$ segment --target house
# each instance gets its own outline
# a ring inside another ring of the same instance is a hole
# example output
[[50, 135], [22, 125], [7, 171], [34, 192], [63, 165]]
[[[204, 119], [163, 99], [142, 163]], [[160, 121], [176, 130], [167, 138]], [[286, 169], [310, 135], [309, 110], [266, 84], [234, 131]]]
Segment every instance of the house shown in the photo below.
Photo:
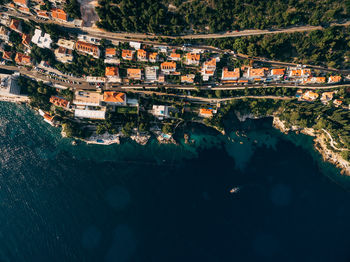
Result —
[[95, 58], [99, 58], [100, 56], [100, 52], [99, 47], [93, 44], [81, 41], [77, 41], [75, 45], [75, 49], [80, 52], [86, 54], [93, 56]]
[[45, 19], [49, 19], [50, 18], [48, 12], [44, 10], [39, 10], [36, 12], [38, 17]]
[[165, 74], [170, 74], [175, 72], [176, 70], [176, 62], [165, 62], [161, 63], [161, 71]]
[[343, 78], [339, 75], [335, 75], [337, 76], [329, 76], [328, 81], [328, 83], [337, 83], [341, 81], [342, 79]]
[[195, 75], [193, 74], [189, 74], [181, 76], [181, 83], [187, 83], [191, 84], [195, 82], [194, 81]]
[[74, 112], [74, 117], [77, 118], [87, 118], [91, 119], [102, 120], [106, 119], [106, 108], [102, 107], [98, 109], [100, 110], [85, 108], [87, 109], [75, 109]]
[[306, 91], [301, 97], [301, 99], [307, 101], [312, 102], [310, 101], [315, 101], [319, 96], [318, 94], [312, 91]]
[[3, 41], [8, 42], [9, 40], [9, 36], [10, 34], [9, 30], [5, 27], [4, 26], [0, 26], [0, 39], [5, 40]]
[[274, 78], [281, 78], [283, 77], [285, 73], [285, 69], [283, 68], [273, 68], [272, 70], [271, 68], [271, 73], [270, 75]]
[[217, 62], [216, 58], [212, 58], [211, 60], [204, 62], [202, 66], [201, 73], [202, 76], [204, 81], [208, 81], [210, 76], [211, 77], [214, 76], [216, 68], [216, 62]]
[[53, 104], [58, 107], [67, 108], [69, 107], [69, 101], [63, 98], [56, 96], [51, 96], [49, 101]]
[[149, 62], [154, 63], [156, 63], [158, 60], [158, 53], [154, 52], [153, 52], [149, 54]]
[[307, 77], [311, 75], [311, 70], [309, 69], [293, 69], [289, 71], [289, 77]]
[[127, 75], [128, 79], [139, 80], [143, 79], [142, 78], [142, 71], [141, 69], [133, 68], [128, 68], [127, 71]]
[[31, 40], [31, 37], [27, 34], [22, 34], [22, 43], [25, 47], [30, 48], [31, 48], [30, 44]]
[[73, 53], [71, 49], [67, 49], [67, 48], [60, 46], [56, 49], [55, 49], [54, 53], [57, 61], [64, 63], [69, 63], [73, 61]]
[[11, 75], [9, 74], [0, 74], [0, 95], [20, 95], [20, 91], [21, 89], [19, 85], [17, 83], [17, 77], [20, 75], [17, 73], [15, 73]]
[[158, 118], [158, 119], [163, 120], [161, 119], [165, 118], [169, 117], [169, 113], [168, 106], [164, 105], [153, 105], [152, 110], [152, 114]]
[[145, 80], [148, 82], [153, 82], [157, 81], [157, 75], [159, 67], [155, 66], [150, 66], [145, 68]]
[[84, 91], [80, 90], [75, 92], [74, 97], [73, 104], [80, 106], [100, 106], [100, 104], [103, 99], [103, 97], [100, 93], [91, 91]]
[[303, 93], [304, 92], [300, 89], [298, 90], [297, 91], [295, 97], [297, 98], [301, 98], [301, 97]]
[[16, 53], [15, 60], [16, 64], [27, 66], [31, 65], [31, 60], [30, 56], [25, 55], [22, 53]]
[[111, 105], [122, 106], [126, 106], [126, 100], [127, 102], [126, 95], [125, 93], [124, 93], [112, 91], [105, 91], [103, 95], [103, 101], [108, 104]]
[[130, 61], [133, 60], [134, 52], [136, 51], [130, 50], [122, 50], [122, 59]]
[[239, 77], [240, 79], [240, 68], [236, 68], [232, 71], [228, 71], [230, 70], [226, 67], [224, 67], [222, 71], [222, 75], [221, 78], [222, 82], [227, 82], [236, 81]]
[[119, 73], [119, 68], [117, 66], [109, 67], [111, 66], [107, 67], [106, 67], [105, 71], [105, 75], [109, 83], [110, 82], [120, 82], [121, 80]]
[[164, 84], [165, 82], [165, 75], [163, 74], [159, 74], [158, 79], [158, 83]]
[[130, 47], [134, 48], [135, 50], [139, 50], [141, 47], [141, 43], [137, 42], [136, 42], [130, 41], [132, 42], [129, 42]]
[[327, 103], [333, 99], [334, 92], [324, 92], [323, 94], [322, 92], [321, 98], [322, 99], [320, 99], [322, 103], [326, 104]]
[[181, 54], [178, 54], [174, 52], [172, 52], [169, 57], [169, 60], [174, 61], [180, 61], [181, 59]]
[[28, 14], [32, 15], [31, 14], [31, 13], [28, 7], [19, 7], [18, 10], [23, 13]]
[[326, 82], [326, 78], [324, 77], [310, 77], [305, 79], [303, 79], [302, 82], [304, 84], [310, 83], [308, 84], [317, 83], [324, 83]]
[[199, 115], [199, 116], [208, 118], [213, 116], [214, 110], [212, 109], [200, 108]]
[[200, 59], [200, 54], [192, 53], [187, 53], [185, 57], [186, 61], [185, 59], [185, 64], [190, 65], [199, 65]]
[[59, 39], [57, 43], [58, 46], [63, 47], [67, 49], [74, 50], [75, 44], [75, 42], [71, 40], [61, 39]]
[[343, 101], [338, 99], [335, 99], [333, 102], [333, 103], [336, 107], [340, 107], [338, 106], [342, 105]]
[[14, 3], [18, 6], [22, 7], [26, 7], [27, 9], [28, 5], [28, 0], [13, 0]]
[[248, 78], [254, 79], [257, 78], [265, 78], [267, 70], [269, 69], [267, 68], [255, 68], [249, 67], [248, 72]]
[[5, 60], [10, 61], [12, 61], [11, 55], [12, 57], [12, 52], [10, 52], [4, 51], [3, 54], [2, 58]]
[[114, 48], [106, 48], [105, 51], [105, 57], [107, 58], [111, 58], [116, 56], [116, 49]]
[[22, 33], [22, 27], [20, 21], [15, 19], [11, 19], [10, 26], [9, 24], [10, 29], [19, 33]]
[[92, 36], [84, 34], [79, 34], [77, 38], [79, 38], [77, 39], [83, 42], [87, 42], [91, 44], [100, 45], [101, 39], [102, 38], [99, 38]]
[[43, 32], [40, 30], [35, 28], [34, 35], [32, 38], [32, 42], [35, 43], [38, 47], [42, 48], [46, 48], [50, 49], [51, 47], [52, 40], [49, 34], [45, 33], [44, 35]]
[[147, 60], [147, 53], [146, 51], [142, 49], [138, 49], [137, 52], [137, 60], [140, 61], [146, 62]]
[[52, 8], [54, 9], [51, 9], [51, 17], [56, 20], [62, 22], [67, 22], [68, 20], [68, 16], [66, 12], [64, 10], [56, 8]]

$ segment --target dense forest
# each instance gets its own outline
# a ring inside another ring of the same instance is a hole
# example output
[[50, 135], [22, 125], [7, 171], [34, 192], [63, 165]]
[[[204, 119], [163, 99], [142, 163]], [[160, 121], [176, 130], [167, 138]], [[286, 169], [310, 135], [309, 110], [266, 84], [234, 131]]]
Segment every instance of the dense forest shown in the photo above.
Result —
[[113, 31], [143, 32], [169, 34], [179, 34], [191, 30], [194, 32], [220, 32], [229, 30], [248, 29], [252, 28], [259, 29], [263, 29], [277, 27], [277, 28], [303, 24], [314, 25], [327, 25], [332, 22], [339, 21], [349, 18], [350, 14], [350, 0], [341, 1], [337, 0], [306, 0], [302, 1], [294, 0], [209, 0], [196, 0], [192, 1], [182, 0], [99, 0], [99, 5], [96, 9], [100, 19], [98, 26], [107, 30]]
[[233, 38], [226, 38], [206, 40], [206, 44], [212, 45], [224, 49], [230, 49], [240, 53], [246, 54], [252, 57], [257, 56], [265, 57], [271, 59], [289, 62], [293, 62], [305, 64], [323, 65], [336, 68], [350, 68], [350, 27], [338, 27], [330, 27], [323, 30], [317, 30], [306, 33], [285, 33]]

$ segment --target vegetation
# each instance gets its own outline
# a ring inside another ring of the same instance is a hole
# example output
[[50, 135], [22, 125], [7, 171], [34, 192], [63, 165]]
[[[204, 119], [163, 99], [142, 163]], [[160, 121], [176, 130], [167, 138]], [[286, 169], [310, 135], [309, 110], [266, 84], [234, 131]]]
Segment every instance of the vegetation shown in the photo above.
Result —
[[99, 0], [99, 5], [96, 9], [101, 20], [97, 23], [99, 27], [112, 31], [145, 32], [168, 34], [179, 34], [191, 29], [202, 32], [219, 32], [231, 30], [257, 28], [262, 29], [277, 27], [279, 28], [294, 25], [306, 24], [313, 25], [327, 25], [331, 22], [338, 21], [349, 18], [350, 12], [350, 3], [348, 0], [344, 1], [328, 0], [329, 1], [307, 0], [303, 1], [291, 0], [287, 1], [281, 0], [273, 1], [275, 0], [258, 1], [254, 0], [222, 0], [218, 1], [212, 0], [207, 1], [201, 0], [188, 1], [186, 0], [165, 0], [161, 1], [143, 0]]
[[68, 15], [70, 17], [76, 19], [81, 19], [80, 5], [78, 1], [76, 0], [67, 0], [67, 1], [65, 5], [64, 10]]

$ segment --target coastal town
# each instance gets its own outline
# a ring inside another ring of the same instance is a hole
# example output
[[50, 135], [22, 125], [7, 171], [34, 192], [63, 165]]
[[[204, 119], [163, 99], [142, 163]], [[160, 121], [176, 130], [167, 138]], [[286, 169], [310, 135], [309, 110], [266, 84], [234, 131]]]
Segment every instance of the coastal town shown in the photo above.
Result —
[[173, 136], [180, 123], [187, 121], [193, 121], [213, 127], [222, 132], [222, 127], [215, 125], [215, 118], [231, 100], [241, 99], [280, 100], [319, 104], [349, 113], [350, 105], [350, 72], [324, 67], [269, 61], [263, 58], [256, 58], [241, 54], [233, 50], [222, 50], [216, 47], [187, 43], [180, 45], [175, 45], [164, 42], [132, 39], [128, 40], [117, 40], [72, 29], [85, 27], [83, 20], [70, 17], [66, 11], [64, 1], [40, 1], [14, 0], [2, 7], [0, 15], [0, 32], [1, 72], [0, 100], [29, 104], [40, 113], [46, 123], [62, 127], [62, 135], [82, 139], [88, 143], [103, 144], [120, 143], [121, 138], [128, 137], [145, 146], [153, 134], [160, 143], [176, 143]]

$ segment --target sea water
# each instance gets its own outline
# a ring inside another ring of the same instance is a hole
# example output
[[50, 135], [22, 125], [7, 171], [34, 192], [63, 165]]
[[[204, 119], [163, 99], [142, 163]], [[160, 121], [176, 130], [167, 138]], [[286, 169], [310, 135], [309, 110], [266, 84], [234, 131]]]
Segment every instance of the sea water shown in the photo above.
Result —
[[[258, 120], [249, 120], [243, 123], [233, 120], [227, 124], [227, 136], [222, 135], [211, 129], [196, 125], [187, 125], [176, 134], [180, 145], [160, 145], [153, 139], [145, 147], [126, 140], [120, 145], [105, 146], [80, 144], [76, 146], [71, 146], [71, 140], [60, 136], [60, 130], [45, 123], [42, 118], [27, 107], [0, 102], [0, 261], [210, 261], [350, 261], [350, 211], [349, 178], [341, 175], [331, 164], [322, 162], [321, 157], [313, 148], [312, 138], [302, 135], [285, 135], [272, 128], [270, 119]], [[183, 137], [184, 132], [189, 134], [193, 144], [184, 144]], [[239, 192], [231, 194], [230, 189], [239, 187]]]

